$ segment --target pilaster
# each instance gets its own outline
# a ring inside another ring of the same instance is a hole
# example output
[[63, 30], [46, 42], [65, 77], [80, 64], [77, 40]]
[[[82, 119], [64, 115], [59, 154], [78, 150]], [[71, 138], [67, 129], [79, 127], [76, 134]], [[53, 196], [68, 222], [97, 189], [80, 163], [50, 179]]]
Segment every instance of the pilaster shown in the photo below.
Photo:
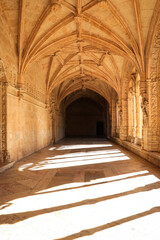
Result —
[[120, 113], [121, 122], [120, 127], [120, 139], [125, 141], [126, 139], [127, 141], [128, 131], [128, 107], [127, 98], [122, 98], [122, 103]]
[[8, 83], [7, 83], [5, 74], [2, 60], [0, 60], [0, 162], [3, 163], [10, 162], [10, 156], [7, 149], [7, 91]]
[[115, 99], [112, 99], [112, 113], [110, 121], [111, 119], [111, 136], [114, 137], [116, 136], [116, 103]]
[[158, 137], [158, 86], [157, 79], [151, 80], [152, 81], [148, 80], [148, 93], [149, 99], [148, 110], [149, 114], [148, 121], [148, 150], [151, 151], [158, 151], [159, 144]]

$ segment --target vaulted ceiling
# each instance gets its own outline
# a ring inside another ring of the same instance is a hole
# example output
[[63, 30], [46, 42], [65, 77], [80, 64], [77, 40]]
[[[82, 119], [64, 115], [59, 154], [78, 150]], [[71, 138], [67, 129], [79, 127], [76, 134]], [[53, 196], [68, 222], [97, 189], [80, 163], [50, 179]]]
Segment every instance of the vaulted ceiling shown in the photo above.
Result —
[[146, 72], [146, 55], [152, 32], [154, 16], [156, 15], [160, 4], [160, 0], [49, 0], [18, 0], [1, 0], [1, 6], [5, 14], [12, 36], [12, 41], [18, 49], [18, 58], [19, 72], [23, 75], [31, 73], [38, 69], [36, 82], [41, 78], [48, 94], [55, 90], [61, 102], [67, 95], [82, 88], [87, 88], [98, 93], [107, 99], [110, 95], [113, 89], [119, 94], [127, 62], [129, 62], [138, 70], [140, 74]]

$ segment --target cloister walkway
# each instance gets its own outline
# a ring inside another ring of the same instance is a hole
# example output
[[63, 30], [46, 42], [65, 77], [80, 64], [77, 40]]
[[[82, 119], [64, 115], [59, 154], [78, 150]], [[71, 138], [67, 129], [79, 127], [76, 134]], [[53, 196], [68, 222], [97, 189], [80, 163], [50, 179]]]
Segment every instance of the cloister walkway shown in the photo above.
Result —
[[57, 144], [46, 148], [29, 156], [18, 162], [10, 169], [0, 174], [0, 240], [20, 240], [24, 239], [45, 240], [72, 240], [76, 239], [99, 240], [118, 240], [122, 239], [131, 240], [159, 240], [160, 232], [160, 169], [148, 162], [113, 143], [104, 139], [65, 139]]

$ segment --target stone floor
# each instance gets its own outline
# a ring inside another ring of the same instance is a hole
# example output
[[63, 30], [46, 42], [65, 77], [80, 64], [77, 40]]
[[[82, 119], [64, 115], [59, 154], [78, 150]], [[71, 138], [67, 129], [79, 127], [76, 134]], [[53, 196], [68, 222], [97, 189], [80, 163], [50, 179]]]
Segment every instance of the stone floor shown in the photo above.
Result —
[[137, 156], [125, 150], [119, 146], [109, 141], [102, 139], [66, 139], [53, 146], [44, 149], [18, 162], [10, 169], [0, 174], [0, 240], [20, 240], [24, 239], [45, 240], [72, 240], [76, 239], [99, 240], [133, 240], [159, 240], [160, 236], [160, 169]]

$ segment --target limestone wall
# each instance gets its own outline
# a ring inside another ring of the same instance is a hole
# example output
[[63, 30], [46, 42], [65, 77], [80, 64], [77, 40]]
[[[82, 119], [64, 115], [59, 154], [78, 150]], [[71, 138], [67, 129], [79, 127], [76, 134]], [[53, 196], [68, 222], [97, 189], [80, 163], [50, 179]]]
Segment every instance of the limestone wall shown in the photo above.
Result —
[[8, 150], [12, 161], [16, 161], [50, 144], [51, 140], [51, 126], [49, 114], [47, 109], [45, 108], [45, 104], [39, 102], [27, 95], [24, 95], [24, 99], [20, 99], [14, 95], [14, 91], [9, 87], [8, 94], [8, 103], [7, 126]]
[[63, 114], [58, 114], [57, 117], [57, 123], [55, 131], [55, 142], [56, 142], [64, 138], [65, 136], [65, 118]]

